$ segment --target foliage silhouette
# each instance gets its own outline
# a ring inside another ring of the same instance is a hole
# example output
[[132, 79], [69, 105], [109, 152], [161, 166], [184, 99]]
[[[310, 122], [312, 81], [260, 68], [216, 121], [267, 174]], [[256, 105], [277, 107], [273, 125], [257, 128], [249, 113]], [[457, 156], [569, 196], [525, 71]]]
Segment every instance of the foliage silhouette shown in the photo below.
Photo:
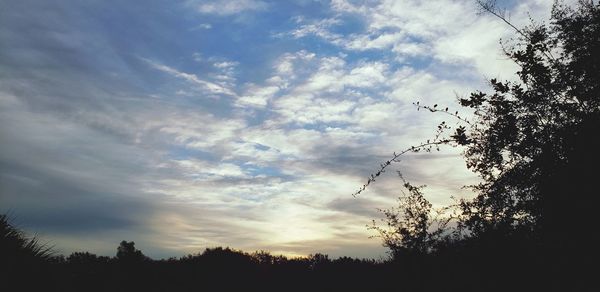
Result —
[[[473, 259], [473, 264], [494, 265], [494, 272], [483, 276], [491, 281], [495, 278], [519, 279], [511, 275], [520, 267], [530, 267], [524, 271], [532, 277], [520, 279], [532, 283], [542, 275], [551, 276], [546, 282], [558, 281], [549, 287], [571, 289], [586, 278], [585, 265], [592, 264], [587, 250], [581, 248], [597, 240], [593, 239], [595, 206], [591, 202], [598, 192], [595, 182], [595, 171], [600, 163], [600, 140], [598, 136], [600, 125], [600, 21], [600, 5], [589, 1], [580, 1], [575, 9], [556, 1], [553, 7], [550, 25], [533, 23], [522, 30], [511, 24], [493, 1], [478, 1], [483, 10], [495, 15], [517, 30], [517, 38], [502, 43], [506, 56], [519, 66], [518, 81], [489, 80], [492, 92], [475, 91], [458, 103], [472, 112], [472, 116], [449, 112], [447, 107], [428, 106], [415, 103], [417, 110], [424, 109], [430, 112], [447, 114], [456, 119], [457, 127], [442, 121], [434, 138], [396, 154], [382, 165], [354, 195], [359, 194], [404, 153], [438, 150], [440, 145], [462, 147], [467, 167], [478, 175], [482, 182], [470, 187], [476, 194], [472, 200], [462, 199], [455, 206], [457, 228], [443, 232], [427, 228], [431, 205], [421, 196], [421, 189], [405, 183], [412, 199], [401, 202], [400, 209], [384, 210], [386, 228], [375, 225], [370, 228], [377, 230], [393, 254], [398, 250], [408, 250], [414, 253], [424, 253], [425, 247], [438, 258], [451, 255], [467, 262]], [[567, 281], [559, 281], [574, 272], [578, 280], [566, 285]]]
[[46, 260], [52, 256], [52, 249], [44, 244], [40, 244], [39, 240], [35, 237], [28, 238], [25, 234], [11, 224], [10, 225], [8, 216], [4, 214], [0, 214], [0, 238], [2, 239], [0, 242], [0, 251], [2, 254], [3, 261], [13, 261], [13, 259], [26, 257], [32, 260]]
[[[53, 274], [48, 272], [47, 268], [53, 259], [54, 252], [51, 247], [40, 243], [37, 237], [29, 237], [9, 222], [9, 217], [4, 214], [0, 214], [0, 285], [7, 287], [15, 286], [24, 291], [41, 289], [43, 287], [54, 287], [53, 282]], [[29, 279], [36, 279], [34, 282]]]
[[[458, 119], [459, 126], [452, 128], [445, 121], [439, 125], [435, 138], [394, 155], [392, 159], [382, 164], [380, 170], [371, 176], [357, 195], [401, 155], [410, 152], [429, 151], [440, 145], [463, 146], [467, 167], [482, 177], [483, 183], [471, 187], [478, 193], [474, 200], [459, 202], [464, 216], [461, 223], [473, 232], [482, 232], [491, 228], [541, 228], [559, 210], [567, 211], [553, 196], [557, 194], [557, 190], [546, 186], [559, 184], [573, 188], [569, 193], [588, 192], [591, 180], [581, 179], [590, 177], [587, 166], [593, 166], [598, 160], [597, 146], [599, 140], [596, 133], [600, 118], [600, 101], [598, 97], [600, 89], [600, 58], [596, 52], [600, 50], [600, 8], [591, 1], [580, 1], [578, 11], [556, 2], [552, 12], [552, 22], [550, 26], [533, 24], [523, 29], [516, 29], [520, 36], [517, 44], [505, 49], [506, 55], [520, 66], [518, 82], [490, 80], [493, 93], [475, 92], [468, 97], [459, 99], [460, 106], [472, 109], [473, 117], [468, 119], [437, 106], [425, 106], [415, 103], [418, 109], [446, 113]], [[507, 21], [492, 2], [480, 2], [482, 8]], [[443, 135], [449, 130], [453, 130], [452, 135]], [[582, 196], [572, 196], [571, 201]], [[567, 168], [575, 172], [563, 172]]]
[[[518, 82], [490, 80], [493, 93], [474, 92], [467, 98], [460, 99], [460, 105], [474, 109], [474, 122], [470, 126], [456, 129], [454, 142], [466, 148], [464, 153], [468, 167], [477, 173], [483, 179], [482, 183], [472, 187], [478, 195], [474, 200], [461, 202], [460, 206], [464, 216], [461, 223], [475, 234], [495, 229], [514, 230], [524, 229], [536, 236], [546, 236], [557, 231], [566, 233], [592, 222], [584, 217], [591, 211], [589, 201], [594, 194], [592, 178], [589, 171], [600, 161], [598, 151], [599, 141], [597, 134], [600, 118], [600, 59], [597, 53], [600, 48], [600, 7], [589, 1], [581, 1], [577, 11], [555, 2], [550, 26], [533, 24], [519, 31], [521, 37], [517, 44], [505, 50], [508, 57], [520, 66]], [[483, 6], [493, 11], [493, 6]]]
[[448, 220], [441, 220], [433, 215], [432, 204], [423, 196], [422, 189], [426, 186], [414, 186], [405, 180], [400, 173], [400, 175], [408, 192], [408, 195], [398, 198], [399, 207], [384, 210], [380, 210], [386, 217], [380, 221], [385, 223], [384, 227], [380, 226], [374, 219], [368, 229], [375, 230], [383, 241], [383, 245], [389, 249], [393, 259], [400, 259], [404, 258], [409, 254], [413, 254], [422, 255], [430, 252], [442, 235], [447, 224]]

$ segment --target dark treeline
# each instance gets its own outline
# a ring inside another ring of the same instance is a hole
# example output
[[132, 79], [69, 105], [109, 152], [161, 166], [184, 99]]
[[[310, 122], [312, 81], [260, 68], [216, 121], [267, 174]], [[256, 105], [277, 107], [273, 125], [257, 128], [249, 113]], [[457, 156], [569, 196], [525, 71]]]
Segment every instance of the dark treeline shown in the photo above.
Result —
[[[154, 260], [147, 257], [130, 242], [122, 241], [116, 250], [115, 257], [100, 256], [87, 252], [76, 252], [66, 257], [52, 254], [52, 250], [39, 244], [35, 238], [28, 238], [8, 222], [4, 214], [0, 218], [0, 261], [1, 284], [5, 291], [228, 291], [243, 289], [250, 291], [378, 291], [391, 289], [401, 291], [466, 290], [500, 290], [511, 287], [515, 280], [498, 278], [495, 270], [507, 266], [499, 264], [516, 260], [523, 261], [527, 253], [513, 255], [511, 246], [506, 248], [510, 255], [498, 251], [494, 252], [496, 259], [487, 258], [490, 253], [474, 245], [461, 249], [455, 248], [433, 254], [407, 254], [383, 261], [345, 257], [330, 259], [327, 255], [315, 254], [307, 257], [289, 258], [281, 255], [276, 256], [264, 251], [249, 253], [228, 248], [208, 248], [200, 253], [177, 258]], [[531, 273], [522, 274], [531, 267], [516, 265], [511, 268], [510, 274], [531, 277]]]
[[396, 253], [387, 260], [359, 259], [344, 257], [332, 259], [322, 253], [303, 257], [291, 258], [262, 251], [250, 253], [228, 248], [207, 248], [203, 252], [182, 257], [157, 260], [151, 259], [135, 248], [134, 242], [122, 241], [117, 248], [115, 257], [100, 256], [87, 252], [75, 252], [68, 256], [55, 255], [52, 250], [39, 243], [37, 239], [28, 237], [8, 222], [6, 215], [0, 215], [0, 285], [3, 291], [237, 291], [431, 291], [439, 290], [452, 291], [509, 291], [519, 290], [540, 291], [547, 288], [554, 292], [586, 287], [568, 276], [554, 271], [566, 271], [561, 265], [560, 253], [551, 258], [541, 259], [545, 252], [518, 240], [508, 240], [504, 237], [474, 238], [457, 242], [449, 242], [445, 248], [438, 247], [435, 252], [427, 253], [410, 252]]
[[[324, 291], [351, 290], [369, 291], [373, 289], [384, 289], [398, 280], [394, 275], [399, 272], [399, 267], [390, 262], [345, 257], [330, 259], [327, 255], [316, 254], [305, 257], [290, 258], [261, 251], [250, 253], [228, 248], [207, 248], [203, 252], [182, 257], [157, 260], [151, 259], [135, 248], [134, 242], [121, 241], [114, 257], [100, 256], [87, 252], [75, 252], [66, 257], [62, 255], [54, 255], [51, 249], [45, 247], [34, 238], [27, 237], [23, 232], [11, 225], [6, 215], [0, 215], [0, 284], [4, 291], [203, 291], [230, 291], [243, 289], [250, 291]], [[404, 280], [416, 284], [429, 278], [424, 274], [418, 273], [413, 263], [404, 265], [404, 270], [412, 275]]]

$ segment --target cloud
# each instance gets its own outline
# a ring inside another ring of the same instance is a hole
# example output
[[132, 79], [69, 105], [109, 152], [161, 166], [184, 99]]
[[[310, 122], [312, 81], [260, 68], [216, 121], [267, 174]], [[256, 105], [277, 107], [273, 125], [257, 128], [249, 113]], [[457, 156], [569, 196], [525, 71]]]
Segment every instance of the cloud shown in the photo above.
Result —
[[[141, 58], [154, 68], [163, 72], [167, 73], [172, 76], [177, 78], [182, 79], [192, 84], [197, 86], [208, 93], [211, 94], [221, 95], [222, 94], [227, 95], [234, 96], [235, 94], [231, 89], [219, 84], [201, 79], [196, 75], [183, 72], [177, 70], [173, 68], [156, 62], [152, 60]], [[234, 64], [226, 63], [217, 63], [216, 67], [221, 69], [225, 68], [225, 69], [229, 68]]]
[[[315, 21], [307, 24], [303, 24], [298, 28], [293, 30], [288, 34], [296, 38], [300, 38], [311, 35], [314, 35], [335, 43], [339, 43], [342, 36], [338, 34], [330, 32], [330, 28], [336, 25], [341, 23], [340, 19], [332, 18]], [[298, 19], [298, 22], [303, 22], [303, 19]]]
[[266, 10], [268, 6], [266, 2], [255, 0], [228, 0], [206, 1], [197, 1], [189, 1], [188, 3], [196, 8], [197, 11], [204, 14], [209, 14], [221, 16], [225, 16], [237, 14], [248, 11], [261, 11]]
[[348, 41], [343, 44], [346, 49], [353, 50], [357, 50], [359, 51], [375, 49], [387, 49], [400, 42], [404, 37], [404, 33], [383, 33], [381, 34], [372, 36], [366, 35], [355, 36]]
[[193, 30], [208, 30], [212, 28], [212, 24], [208, 23], [204, 23], [200, 24], [190, 29]]
[[[44, 237], [48, 235], [59, 243], [65, 243], [57, 235], [74, 236], [87, 236], [91, 234], [103, 233], [117, 243], [121, 232], [128, 232], [133, 235], [137, 233], [146, 226], [145, 220], [159, 208], [154, 202], [165, 199], [158, 194], [140, 192], [146, 180], [152, 180], [152, 163], [155, 153], [128, 143], [115, 142], [113, 134], [100, 132], [84, 124], [59, 118], [49, 114], [35, 114], [24, 110], [23, 104], [10, 107], [3, 103], [0, 107], [3, 126], [0, 130], [4, 142], [0, 157], [0, 201], [3, 207], [3, 211], [12, 210], [20, 223], [29, 230], [37, 230]], [[143, 177], [133, 175], [144, 171], [149, 176]]]
[[245, 95], [241, 96], [237, 101], [237, 105], [241, 106], [260, 107], [265, 107], [269, 101], [274, 95], [280, 91], [280, 86], [273, 86], [259, 87], [255, 85], [249, 85], [247, 91], [246, 89]]
[[181, 169], [184, 175], [196, 180], [210, 180], [214, 178], [249, 178], [248, 174], [238, 165], [231, 163], [212, 163], [195, 159], [188, 159], [184, 160], [173, 160], [175, 167]]
[[[475, 1], [450, 1], [446, 0], [426, 1], [370, 1], [357, 3], [345, 0], [331, 1], [331, 9], [337, 13], [329, 18], [315, 20], [311, 23], [302, 25], [298, 28], [289, 32], [290, 36], [297, 38], [316, 36], [332, 44], [349, 51], [384, 50], [392, 50], [397, 61], [404, 62], [409, 58], [420, 57], [429, 57], [441, 63], [456, 64], [457, 62], [466, 67], [474, 68], [486, 76], [500, 75], [507, 79], [515, 70], [515, 66], [508, 62], [501, 62], [505, 58], [498, 44], [498, 39], [513, 35], [513, 31], [499, 20], [489, 15], [476, 15], [477, 7]], [[509, 10], [513, 22], [518, 26], [526, 25], [527, 13], [534, 11], [540, 20], [547, 18], [551, 2], [538, 1], [522, 2]], [[349, 34], [341, 34], [333, 32], [335, 26], [344, 26], [343, 15], [361, 18], [364, 24], [363, 29]], [[443, 10], [444, 17], [438, 17]], [[490, 56], [498, 62], [490, 60]]]
[[[281, 87], [267, 86], [258, 87], [253, 85], [253, 92], [269, 92], [263, 96], [271, 101], [273, 110], [280, 114], [282, 118], [287, 120], [281, 122], [286, 123], [293, 122], [303, 124], [342, 122], [352, 123], [350, 112], [361, 104], [354, 99], [361, 96], [362, 92], [369, 90], [384, 84], [388, 73], [388, 66], [380, 62], [360, 62], [349, 65], [342, 57], [315, 57], [315, 54], [302, 51], [295, 54], [285, 54], [275, 68], [275, 74], [265, 83], [269, 84], [276, 80]], [[340, 93], [344, 93], [343, 97], [332, 97]], [[310, 56], [303, 59], [291, 56]], [[277, 92], [277, 98], [272, 98]]]
[[214, 147], [227, 142], [234, 140], [238, 133], [246, 127], [246, 123], [241, 120], [229, 120], [216, 117], [210, 113], [202, 112], [198, 113], [193, 111], [181, 111], [177, 110], [169, 114], [162, 115], [164, 120], [160, 122], [156, 122], [153, 128], [158, 132], [166, 134], [170, 139], [166, 140], [174, 144], [201, 150], [209, 150], [218, 151]]
[[356, 216], [363, 216], [367, 219], [371, 219], [379, 217], [381, 215], [377, 209], [383, 204], [380, 202], [373, 202], [372, 199], [364, 198], [364, 197], [359, 199], [351, 198], [338, 198], [331, 201], [327, 206], [333, 210], [349, 213]]

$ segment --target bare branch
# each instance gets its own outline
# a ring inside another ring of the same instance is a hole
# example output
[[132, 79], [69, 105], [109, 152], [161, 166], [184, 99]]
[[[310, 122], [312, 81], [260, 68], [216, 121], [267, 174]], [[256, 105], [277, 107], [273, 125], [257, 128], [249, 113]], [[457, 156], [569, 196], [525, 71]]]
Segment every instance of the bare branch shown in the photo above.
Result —
[[444, 139], [442, 140], [422, 143], [416, 146], [412, 146], [398, 153], [394, 153], [391, 159], [388, 160], [381, 164], [377, 172], [371, 174], [367, 181], [359, 190], [352, 194], [353, 197], [355, 197], [362, 193], [371, 183], [375, 182], [376, 178], [385, 172], [386, 168], [391, 165], [392, 162], [399, 162], [398, 158], [406, 153], [411, 152], [419, 152], [424, 149], [431, 149], [427, 147], [430, 147], [445, 144], [452, 142], [454, 140], [448, 139]]

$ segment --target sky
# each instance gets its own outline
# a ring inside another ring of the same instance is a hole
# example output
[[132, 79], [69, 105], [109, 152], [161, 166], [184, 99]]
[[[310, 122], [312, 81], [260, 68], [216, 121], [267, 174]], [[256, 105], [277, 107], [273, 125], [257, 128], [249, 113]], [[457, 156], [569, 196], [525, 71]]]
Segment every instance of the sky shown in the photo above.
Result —
[[[459, 149], [443, 148], [439, 153], [407, 155], [357, 198], [351, 196], [379, 166], [395, 152], [431, 138], [443, 116], [416, 110], [412, 103], [439, 104], [460, 111], [456, 99], [478, 89], [488, 90], [487, 78], [513, 79], [518, 68], [503, 55], [499, 40], [514, 37], [514, 32], [497, 18], [481, 13], [472, 0], [393, 1], [309, 0], [270, 1], [264, 0], [107, 1], [31, 0], [0, 0], [0, 212], [11, 214], [16, 225], [50, 243], [59, 252], [87, 251], [113, 256], [120, 240], [135, 241], [136, 247], [155, 259], [201, 252], [205, 247], [226, 246], [247, 251], [264, 250], [287, 255], [305, 255], [318, 252], [336, 256], [382, 258], [386, 251], [365, 225], [382, 216], [376, 209], [393, 207], [402, 190], [397, 170], [413, 183], [427, 185], [425, 195], [436, 206], [448, 205], [453, 197], [472, 196], [461, 186], [478, 181], [466, 168]], [[528, 24], [528, 13], [534, 19], [548, 19], [552, 0], [526, 0], [522, 1], [497, 1], [515, 25]]]

